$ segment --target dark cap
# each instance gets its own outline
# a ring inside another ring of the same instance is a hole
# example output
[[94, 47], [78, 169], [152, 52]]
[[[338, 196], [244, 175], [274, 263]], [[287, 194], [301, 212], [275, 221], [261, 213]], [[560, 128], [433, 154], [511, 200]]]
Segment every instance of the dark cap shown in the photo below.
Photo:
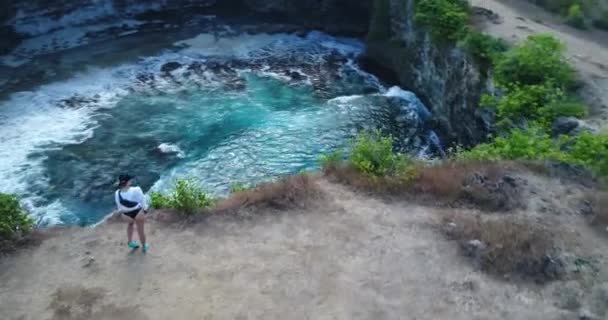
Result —
[[134, 176], [127, 174], [120, 174], [118, 178], [119, 185], [123, 185], [134, 178]]

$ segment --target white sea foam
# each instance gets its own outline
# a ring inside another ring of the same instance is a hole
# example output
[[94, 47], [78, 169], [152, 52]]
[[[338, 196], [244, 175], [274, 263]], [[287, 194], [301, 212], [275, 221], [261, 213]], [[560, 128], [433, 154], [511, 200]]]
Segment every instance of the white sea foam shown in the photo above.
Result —
[[[91, 116], [100, 108], [112, 107], [121, 95], [127, 93], [120, 87], [126, 83], [126, 79], [122, 79], [119, 72], [115, 69], [109, 70], [92, 70], [65, 81], [41, 86], [34, 91], [15, 93], [6, 101], [0, 102], [0, 163], [0, 192], [16, 193], [22, 195], [30, 207], [30, 211], [36, 216], [44, 214], [45, 218], [59, 216], [66, 213], [60, 203], [40, 208], [34, 205], [40, 200], [28, 191], [33, 183], [42, 188], [47, 184], [41, 163], [46, 159], [39, 152], [58, 148], [66, 144], [82, 142], [91, 136], [97, 123]], [[80, 108], [61, 108], [56, 105], [58, 101], [72, 97], [75, 94], [97, 97], [97, 102]], [[57, 223], [57, 218], [49, 218], [48, 222]]]
[[411, 101], [417, 98], [414, 93], [404, 90], [401, 88], [397, 86], [392, 86], [394, 87], [389, 88], [385, 94], [383, 94], [387, 97], [396, 97], [409, 101]]
[[170, 154], [175, 154], [180, 158], [184, 158], [185, 154], [183, 150], [178, 146], [174, 144], [166, 143], [162, 143], [157, 147], [160, 152]]
[[341, 96], [328, 100], [327, 102], [331, 104], [337, 103], [338, 104], [342, 104], [349, 103], [353, 101], [361, 98], [365, 96], [361, 95], [350, 95], [348, 96]]

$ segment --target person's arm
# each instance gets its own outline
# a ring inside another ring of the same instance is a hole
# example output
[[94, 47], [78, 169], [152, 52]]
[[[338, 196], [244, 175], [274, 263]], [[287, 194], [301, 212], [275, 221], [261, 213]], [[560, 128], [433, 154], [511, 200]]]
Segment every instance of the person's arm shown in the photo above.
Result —
[[120, 191], [116, 191], [115, 194], [115, 201], [116, 207], [118, 211], [121, 211], [121, 206], [118, 193]]
[[148, 210], [148, 204], [145, 196], [141, 188], [139, 186], [136, 190], [136, 195], [137, 201], [141, 206], [143, 210], [147, 212]]

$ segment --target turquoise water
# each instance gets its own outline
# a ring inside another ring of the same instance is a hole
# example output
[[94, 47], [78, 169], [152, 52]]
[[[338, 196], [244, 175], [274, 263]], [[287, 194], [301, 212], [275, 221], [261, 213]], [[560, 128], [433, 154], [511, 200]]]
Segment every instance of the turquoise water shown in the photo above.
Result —
[[423, 151], [434, 136], [422, 128], [426, 110], [413, 95], [396, 88], [387, 91], [375, 77], [360, 70], [355, 62], [363, 47], [355, 40], [334, 38], [314, 32], [306, 38], [284, 35], [228, 39], [247, 44], [247, 48], [230, 47], [237, 53], [223, 56], [220, 50], [196, 50], [196, 41], [183, 48], [160, 56], [143, 58], [140, 62], [109, 70], [93, 70], [61, 84], [48, 84], [31, 93], [15, 95], [9, 103], [27, 105], [26, 109], [3, 108], [3, 127], [16, 126], [16, 132], [6, 131], [0, 142], [5, 146], [23, 143], [22, 148], [0, 167], [0, 174], [11, 178], [0, 184], [0, 189], [20, 193], [31, 210], [43, 223], [91, 224], [99, 221], [113, 208], [112, 197], [114, 179], [120, 173], [127, 172], [136, 175], [139, 184], [146, 190], [167, 190], [176, 178], [192, 178], [211, 194], [223, 197], [234, 183], [252, 185], [278, 176], [316, 168], [319, 155], [344, 147], [358, 131], [379, 128], [400, 138], [397, 147], [416, 153]]

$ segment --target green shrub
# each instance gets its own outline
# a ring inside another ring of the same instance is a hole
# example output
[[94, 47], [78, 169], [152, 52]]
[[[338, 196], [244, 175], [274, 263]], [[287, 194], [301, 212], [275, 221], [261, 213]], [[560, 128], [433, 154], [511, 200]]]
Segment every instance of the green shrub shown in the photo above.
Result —
[[321, 155], [320, 159], [319, 157], [319, 162], [321, 166], [324, 170], [338, 167], [344, 159], [344, 154], [342, 150], [337, 150], [328, 154]]
[[33, 226], [33, 221], [21, 207], [16, 196], [8, 194], [0, 193], [0, 240], [13, 240], [23, 236], [29, 232], [30, 232]]
[[468, 160], [494, 161], [503, 160], [551, 160], [584, 166], [599, 175], [604, 177], [608, 176], [608, 134], [601, 134], [595, 135], [588, 132], [584, 132], [578, 136], [572, 137], [564, 136], [557, 140], [552, 139], [542, 128], [537, 126], [526, 129], [514, 129], [507, 137], [497, 137], [493, 142], [479, 145], [468, 151], [462, 151], [455, 156], [458, 158]]
[[174, 209], [182, 213], [190, 215], [195, 213], [202, 209], [209, 207], [213, 204], [213, 200], [192, 181], [183, 179], [180, 179], [176, 181], [174, 188], [170, 194], [166, 195], [159, 193], [152, 193], [151, 198], [151, 203], [152, 207], [162, 209]]
[[541, 128], [537, 127], [533, 127], [526, 129], [516, 129], [510, 132], [509, 136], [501, 137], [497, 137], [493, 142], [478, 145], [471, 150], [461, 152], [457, 157], [470, 160], [492, 161], [505, 160], [557, 160], [561, 161], [565, 158], [557, 143]]
[[238, 182], [233, 184], [230, 187], [230, 192], [233, 193], [237, 193], [242, 192], [248, 190], [248, 187], [243, 183]]
[[580, 5], [578, 4], [574, 4], [569, 7], [566, 18], [566, 23], [576, 28], [582, 29], [586, 29], [585, 18], [583, 12]]
[[548, 129], [555, 120], [559, 117], [584, 117], [587, 113], [587, 109], [585, 105], [573, 99], [566, 96], [563, 90], [556, 88], [550, 83], [536, 85], [512, 86], [504, 89], [505, 95], [500, 99], [495, 97], [486, 95], [482, 96], [480, 105], [484, 107], [497, 109], [497, 117], [500, 123], [507, 122], [511, 123], [526, 120], [532, 122], [536, 122]]
[[508, 44], [502, 40], [482, 33], [475, 30], [469, 30], [464, 38], [459, 44], [480, 63], [487, 67], [491, 66], [498, 57], [508, 49]]
[[353, 140], [350, 161], [353, 167], [360, 172], [376, 177], [395, 176], [405, 179], [409, 179], [413, 176], [412, 165], [412, 160], [407, 156], [393, 152], [393, 140], [392, 136], [382, 136], [378, 131], [370, 133], [363, 133]]
[[511, 86], [506, 90], [505, 96], [498, 100], [498, 118], [503, 119], [507, 118], [513, 120], [517, 120], [524, 118], [532, 121], [541, 117], [540, 111], [543, 106], [557, 100], [563, 95], [561, 90], [555, 88], [549, 84], [537, 84], [539, 85]]
[[159, 192], [152, 192], [150, 196], [151, 200], [150, 202], [150, 206], [157, 209], [170, 208], [172, 207], [171, 199], [170, 196], [165, 195]]
[[417, 0], [415, 7], [415, 23], [427, 29], [435, 40], [441, 40], [454, 41], [458, 39], [467, 25], [469, 20], [467, 2], [459, 0]]
[[371, 20], [367, 37], [367, 41], [381, 41], [389, 39], [391, 34], [390, 0], [374, 0], [374, 7]]
[[538, 85], [550, 82], [559, 88], [567, 88], [572, 86], [575, 80], [575, 70], [565, 60], [562, 55], [564, 48], [561, 42], [550, 35], [530, 35], [527, 40], [508, 50], [498, 61], [495, 67], [495, 82], [504, 87], [516, 85], [518, 86], [527, 85]]
[[559, 117], [573, 117], [580, 118], [586, 116], [588, 113], [587, 106], [577, 101], [564, 97], [560, 98], [552, 101], [539, 109], [540, 118], [539, 119], [540, 123], [544, 125], [547, 129]]
[[567, 161], [573, 163], [582, 165], [592, 169], [593, 171], [602, 176], [608, 176], [608, 134], [601, 134], [595, 135], [588, 132], [584, 132], [576, 137], [563, 137], [564, 141], [561, 143], [567, 146], [563, 149], [567, 149]]

